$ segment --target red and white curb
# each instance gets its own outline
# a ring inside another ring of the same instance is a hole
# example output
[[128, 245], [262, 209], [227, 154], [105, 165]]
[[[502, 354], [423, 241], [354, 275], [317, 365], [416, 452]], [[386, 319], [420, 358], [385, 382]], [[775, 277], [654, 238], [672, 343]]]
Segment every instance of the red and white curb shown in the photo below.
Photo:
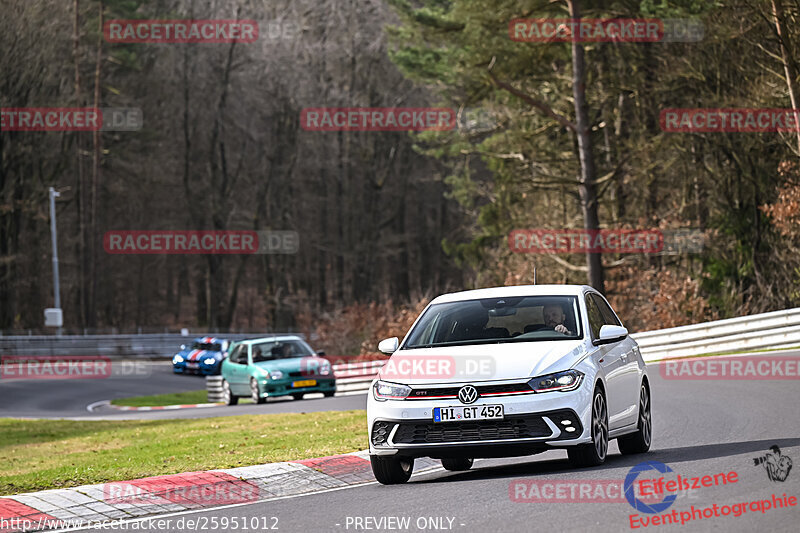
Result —
[[[366, 483], [374, 482], [367, 450], [343, 455], [244, 467], [159, 476], [134, 480], [82, 486], [0, 497], [0, 530], [4, 533], [80, 527], [88, 528], [101, 523], [225, 505], [250, 503], [272, 498], [296, 495]], [[416, 460], [415, 473], [440, 467], [440, 462], [425, 458]]]
[[192, 408], [202, 408], [219, 407], [225, 405], [224, 403], [211, 403], [189, 404], [181, 404], [161, 406], [144, 406], [140, 407], [130, 406], [120, 406], [112, 404], [110, 400], [103, 400], [90, 404], [86, 407], [87, 411], [92, 412], [100, 408], [108, 408], [119, 411], [149, 411], [174, 410]]

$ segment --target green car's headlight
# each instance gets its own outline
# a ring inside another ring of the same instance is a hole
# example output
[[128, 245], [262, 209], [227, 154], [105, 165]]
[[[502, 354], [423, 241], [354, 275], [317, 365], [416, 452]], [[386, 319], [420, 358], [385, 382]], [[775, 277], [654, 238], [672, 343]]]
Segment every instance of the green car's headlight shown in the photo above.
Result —
[[269, 372], [270, 377], [274, 380], [281, 379], [283, 376], [283, 372], [279, 370], [273, 370], [270, 374]]

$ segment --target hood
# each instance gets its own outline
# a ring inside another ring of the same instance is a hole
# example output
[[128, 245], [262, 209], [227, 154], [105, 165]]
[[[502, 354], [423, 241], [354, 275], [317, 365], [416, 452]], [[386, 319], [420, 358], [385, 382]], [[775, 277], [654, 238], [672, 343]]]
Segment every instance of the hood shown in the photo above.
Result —
[[254, 363], [255, 366], [269, 370], [280, 370], [285, 373], [301, 370], [301, 366], [303, 366], [303, 361], [305, 358], [310, 356], [301, 357], [263, 361]]
[[207, 352], [203, 350], [200, 350], [188, 348], [178, 353], [183, 357], [185, 361], [197, 361], [204, 357]]
[[586, 352], [587, 346], [584, 340], [559, 340], [555, 341], [542, 341], [411, 349], [396, 351], [377, 375], [381, 379], [407, 384], [433, 384], [522, 379], [570, 369]]

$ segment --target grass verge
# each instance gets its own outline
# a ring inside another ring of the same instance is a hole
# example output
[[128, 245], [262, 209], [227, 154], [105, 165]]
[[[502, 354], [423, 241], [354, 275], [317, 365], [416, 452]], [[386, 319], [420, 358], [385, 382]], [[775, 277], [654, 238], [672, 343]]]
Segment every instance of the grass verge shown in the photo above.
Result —
[[88, 421], [0, 419], [0, 461], [3, 465], [0, 481], [0, 495], [115, 481], [182, 472], [244, 466], [325, 456], [361, 450], [368, 447], [363, 409], [354, 411], [251, 415], [199, 419], [167, 420]]
[[125, 406], [141, 407], [148, 406], [160, 406], [184, 404], [195, 404], [208, 403], [206, 388], [201, 390], [147, 396], [143, 396], [117, 399], [111, 401], [112, 405]]

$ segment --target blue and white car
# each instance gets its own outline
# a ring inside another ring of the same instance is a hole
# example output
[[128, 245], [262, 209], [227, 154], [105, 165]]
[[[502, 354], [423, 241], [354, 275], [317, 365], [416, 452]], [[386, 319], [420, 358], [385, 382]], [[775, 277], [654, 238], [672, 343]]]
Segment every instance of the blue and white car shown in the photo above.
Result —
[[215, 375], [220, 373], [221, 363], [226, 358], [229, 345], [229, 340], [213, 337], [200, 337], [195, 339], [190, 346], [182, 345], [181, 350], [172, 359], [174, 373], [190, 373], [204, 375]]

